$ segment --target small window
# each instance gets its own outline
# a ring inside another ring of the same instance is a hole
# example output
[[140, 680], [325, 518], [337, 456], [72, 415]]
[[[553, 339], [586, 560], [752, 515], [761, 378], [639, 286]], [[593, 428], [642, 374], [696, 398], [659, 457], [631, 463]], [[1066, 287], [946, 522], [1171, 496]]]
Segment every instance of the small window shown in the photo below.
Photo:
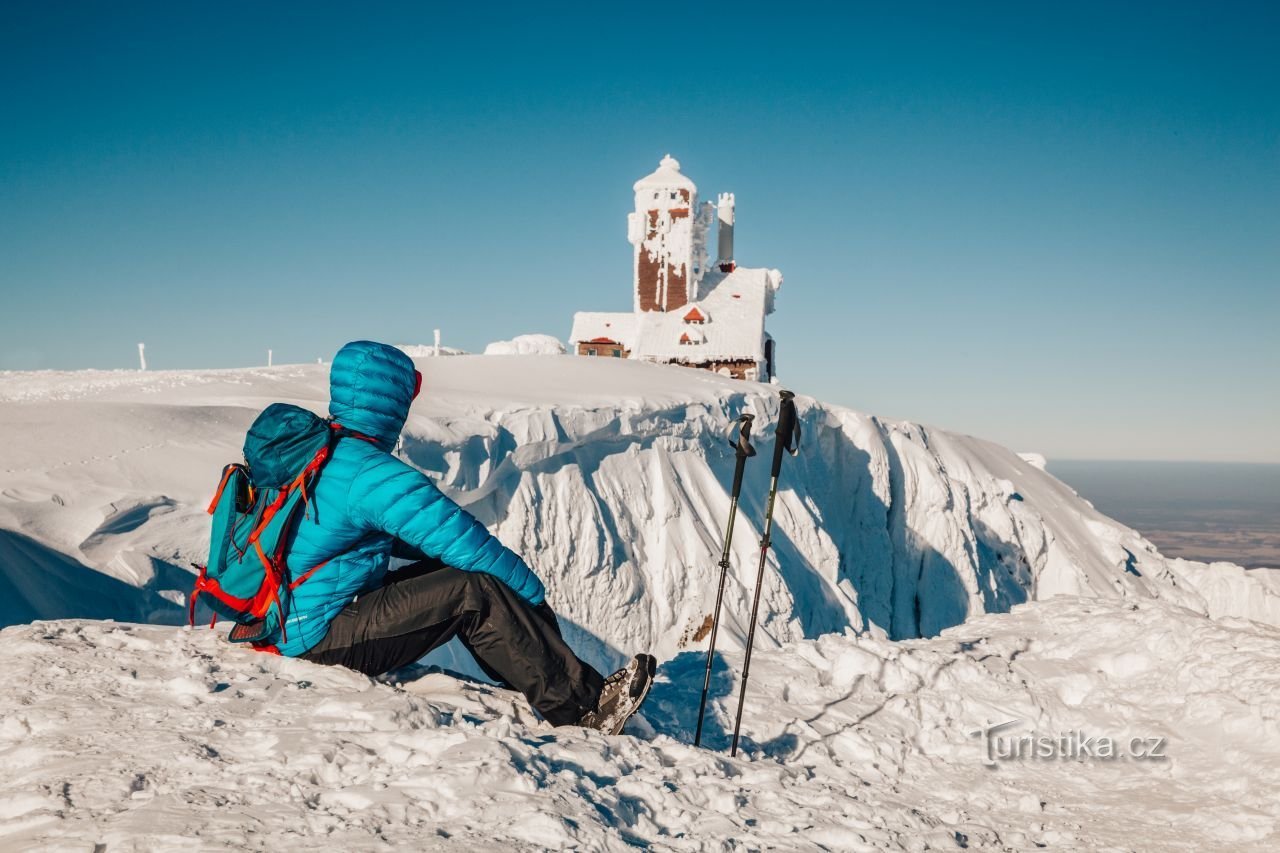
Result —
[[621, 357], [622, 353], [620, 349], [614, 348], [612, 351], [612, 357]]
[[672, 200], [676, 200], [677, 198], [677, 192], [673, 191], [670, 194], [670, 199]]
[[659, 196], [659, 192], [655, 191], [653, 194], [653, 198], [654, 200], [658, 200]]
[[595, 356], [597, 355], [597, 351], [595, 348], [591, 348], [587, 350], [587, 355], [590, 356]]

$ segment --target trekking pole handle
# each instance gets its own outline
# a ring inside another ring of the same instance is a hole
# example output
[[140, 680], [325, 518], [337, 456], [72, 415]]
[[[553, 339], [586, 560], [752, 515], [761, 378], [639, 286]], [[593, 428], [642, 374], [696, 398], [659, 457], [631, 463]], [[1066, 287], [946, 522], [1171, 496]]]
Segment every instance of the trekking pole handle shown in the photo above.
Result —
[[[750, 435], [754, 418], [752, 414], [744, 413], [729, 427], [729, 442], [735, 449], [738, 462], [736, 466], [733, 485], [731, 494], [736, 499], [740, 491], [744, 468], [744, 463], [747, 458], [756, 455], [756, 450], [750, 443]], [[734, 438], [735, 429], [738, 434]]]
[[737, 456], [744, 458], [756, 455], [756, 451], [749, 441], [754, 415], [745, 412], [734, 422], [730, 426], [728, 436], [729, 444], [735, 448]]
[[794, 393], [784, 390], [779, 393], [781, 397], [778, 424], [776, 429], [775, 448], [770, 476], [776, 480], [780, 473], [784, 450], [794, 456], [798, 453], [801, 434], [801, 429], [794, 402]]

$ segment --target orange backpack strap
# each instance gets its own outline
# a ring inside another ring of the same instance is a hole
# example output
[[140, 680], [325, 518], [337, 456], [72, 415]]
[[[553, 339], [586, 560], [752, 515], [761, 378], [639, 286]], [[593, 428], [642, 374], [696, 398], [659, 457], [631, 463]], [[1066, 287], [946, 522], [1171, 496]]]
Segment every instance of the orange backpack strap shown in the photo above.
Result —
[[222, 497], [225, 489], [229, 482], [232, 475], [238, 470], [243, 470], [243, 466], [236, 464], [231, 464], [224, 467], [223, 474], [214, 496], [207, 509], [207, 514], [211, 515], [215, 512], [216, 508]]

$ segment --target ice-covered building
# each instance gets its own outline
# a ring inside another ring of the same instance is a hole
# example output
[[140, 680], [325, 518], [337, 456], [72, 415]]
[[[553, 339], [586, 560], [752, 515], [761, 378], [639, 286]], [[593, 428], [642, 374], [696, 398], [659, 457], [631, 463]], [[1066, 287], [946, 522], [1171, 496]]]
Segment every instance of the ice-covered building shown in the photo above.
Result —
[[[578, 355], [628, 358], [698, 367], [743, 379], [769, 381], [775, 374], [775, 343], [765, 329], [765, 317], [774, 310], [774, 297], [783, 280], [779, 270], [737, 267], [734, 258], [734, 195], [722, 192], [716, 202], [698, 202], [696, 185], [681, 172], [679, 162], [667, 154], [656, 171], [634, 183], [635, 209], [628, 217], [628, 237], [633, 246], [633, 311], [622, 313], [578, 312], [575, 316], [569, 344]], [[714, 224], [716, 231], [716, 260], [708, 263], [708, 236]]]

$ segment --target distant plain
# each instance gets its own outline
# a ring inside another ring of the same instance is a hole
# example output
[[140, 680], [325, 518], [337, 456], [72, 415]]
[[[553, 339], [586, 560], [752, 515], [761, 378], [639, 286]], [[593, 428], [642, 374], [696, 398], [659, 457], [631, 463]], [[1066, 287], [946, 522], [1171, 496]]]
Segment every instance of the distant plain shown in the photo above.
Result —
[[1050, 460], [1047, 470], [1076, 490], [1102, 512], [1141, 532], [1167, 556], [1206, 561], [1230, 561], [1249, 568], [1280, 567], [1280, 464], [1067, 460]]

